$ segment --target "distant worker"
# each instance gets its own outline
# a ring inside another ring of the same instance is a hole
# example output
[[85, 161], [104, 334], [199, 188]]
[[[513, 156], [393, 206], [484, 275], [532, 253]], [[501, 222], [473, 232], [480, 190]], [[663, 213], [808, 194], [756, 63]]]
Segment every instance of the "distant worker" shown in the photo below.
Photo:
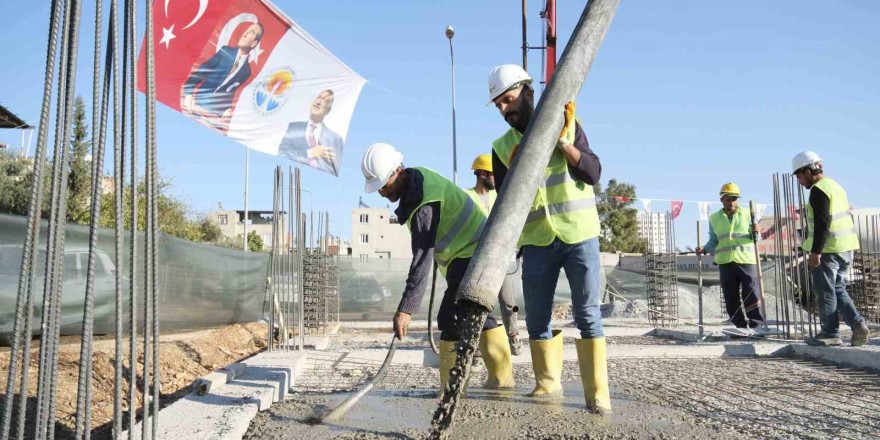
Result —
[[[375, 143], [368, 148], [362, 159], [362, 171], [366, 180], [365, 193], [378, 192], [381, 196], [398, 205], [395, 214], [399, 222], [407, 225], [410, 230], [413, 256], [402, 298], [393, 319], [393, 329], [399, 338], [406, 337], [412, 314], [419, 310], [432, 266], [432, 257], [447, 282], [447, 287], [438, 311], [437, 322], [441, 332], [440, 353], [441, 393], [445, 390], [451, 369], [455, 363], [457, 342], [460, 334], [461, 310], [454, 300], [486, 222], [486, 215], [464, 191], [435, 171], [424, 167], [403, 167], [403, 155], [389, 144]], [[488, 374], [486, 388], [511, 388], [515, 386], [512, 368], [512, 358], [504, 327], [490, 313], [485, 322], [479, 343]]]
[[817, 346], [835, 346], [841, 344], [838, 313], [852, 330], [851, 346], [861, 346], [868, 343], [869, 331], [865, 318], [859, 314], [852, 299], [846, 289], [846, 279], [853, 260], [853, 251], [860, 248], [859, 238], [856, 232], [846, 192], [840, 184], [824, 175], [821, 159], [814, 151], [805, 151], [796, 155], [792, 161], [793, 174], [797, 177], [799, 184], [810, 190], [809, 199], [806, 209], [809, 234], [803, 244], [803, 251], [809, 253], [808, 264], [811, 271], [812, 289], [817, 298], [821, 330], [816, 336], [804, 339], [807, 344]]
[[699, 247], [695, 250], [697, 254], [714, 254], [714, 261], [719, 267], [721, 286], [727, 313], [732, 324], [736, 327], [736, 331], [724, 331], [735, 336], [755, 337], [764, 335], [760, 327], [764, 322], [758, 288], [758, 275], [751, 218], [750, 212], [745, 208], [738, 206], [738, 200], [741, 196], [739, 186], [734, 183], [724, 183], [719, 193], [723, 208], [709, 217], [709, 239], [704, 247]]
[[[527, 327], [536, 385], [529, 395], [536, 397], [562, 397], [563, 342], [561, 330], [552, 330], [551, 323], [554, 298], [560, 270], [564, 268], [571, 290], [572, 313], [581, 337], [575, 341], [587, 408], [591, 411], [606, 414], [611, 411], [606, 355], [606, 345], [600, 307], [601, 290], [600, 285], [599, 220], [593, 186], [599, 182], [601, 171], [600, 159], [590, 148], [582, 127], [574, 114], [574, 102], [565, 106], [566, 123], [550, 159], [518, 243], [523, 253], [523, 272], [522, 277]], [[534, 110], [534, 93], [531, 87], [532, 78], [518, 65], [509, 64], [495, 67], [489, 75], [489, 98], [511, 128], [492, 143], [494, 180], [500, 191], [504, 191], [503, 182]]]
[[[522, 294], [522, 282], [519, 270], [519, 261], [514, 254], [507, 268], [507, 274], [501, 287], [501, 291], [498, 295], [498, 305], [501, 309], [501, 319], [507, 332], [507, 339], [510, 343], [510, 351], [515, 356], [519, 356], [522, 351], [522, 345], [519, 340], [519, 326], [516, 321], [519, 313], [519, 308], [516, 304], [516, 297]], [[495, 190], [495, 178], [492, 172], [492, 154], [480, 154], [471, 166], [477, 181], [473, 188], [464, 190], [472, 198], [488, 217], [494, 205], [498, 194]]]

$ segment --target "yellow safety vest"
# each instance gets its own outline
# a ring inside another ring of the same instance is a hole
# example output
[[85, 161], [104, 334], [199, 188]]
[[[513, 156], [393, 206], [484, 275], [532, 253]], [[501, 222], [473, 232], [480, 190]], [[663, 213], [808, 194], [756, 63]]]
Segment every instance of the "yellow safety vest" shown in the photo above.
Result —
[[[837, 182], [828, 177], [824, 177], [812, 186], [818, 189], [827, 195], [830, 201], [831, 222], [826, 243], [821, 253], [836, 253], [856, 250], [860, 248], [859, 240], [851, 214], [846, 192]], [[808, 224], [808, 236], [803, 245], [804, 251], [811, 252], [815, 229], [814, 222], [815, 217], [811, 205], [807, 204], [806, 209]]]
[[491, 190], [482, 195], [478, 194], [474, 188], [464, 190], [471, 198], [481, 209], [487, 217], [490, 213], [493, 206], [497, 198], [497, 191]]
[[[544, 173], [544, 178], [538, 189], [517, 246], [533, 245], [544, 246], [551, 244], [557, 237], [562, 241], [569, 244], [578, 243], [599, 236], [600, 226], [595, 196], [592, 186], [571, 177], [566, 159], [559, 149], [554, 149]], [[493, 142], [492, 148], [504, 165], [509, 168], [513, 152], [520, 142], [523, 134], [512, 128]], [[565, 136], [567, 142], [574, 143], [576, 124], [572, 124]]]
[[486, 216], [473, 200], [460, 188], [438, 173], [426, 167], [413, 167], [423, 175], [423, 196], [417, 208], [412, 211], [406, 222], [407, 228], [412, 229], [411, 221], [414, 214], [424, 205], [435, 202], [440, 202], [440, 217], [434, 247], [434, 258], [441, 272], [445, 277], [448, 264], [455, 258], [468, 258], [472, 256], [479, 240], [486, 222]]
[[751, 233], [751, 221], [750, 214], [743, 207], [738, 207], [736, 212], [730, 220], [723, 209], [711, 215], [709, 221], [718, 240], [718, 244], [715, 249], [715, 264], [735, 263], [742, 264], [756, 264], [755, 251], [753, 237]]

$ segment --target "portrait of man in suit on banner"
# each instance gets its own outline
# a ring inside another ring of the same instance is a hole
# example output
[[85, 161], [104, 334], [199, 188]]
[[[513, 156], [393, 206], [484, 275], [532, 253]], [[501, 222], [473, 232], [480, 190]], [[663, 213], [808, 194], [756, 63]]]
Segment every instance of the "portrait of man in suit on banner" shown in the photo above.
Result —
[[232, 116], [234, 96], [239, 87], [246, 83], [252, 74], [249, 59], [251, 51], [257, 47], [263, 35], [264, 27], [259, 23], [253, 23], [240, 37], [236, 46], [223, 46], [209, 59], [191, 73], [181, 88], [181, 109], [185, 114], [198, 118], [209, 125], [225, 131]]
[[279, 147], [279, 155], [288, 157], [294, 160], [334, 175], [338, 175], [338, 163], [342, 147], [344, 143], [343, 138], [324, 123], [324, 119], [332, 109], [334, 98], [333, 90], [325, 89], [320, 92], [312, 102], [309, 108], [309, 119], [305, 121], [297, 121], [289, 124]]

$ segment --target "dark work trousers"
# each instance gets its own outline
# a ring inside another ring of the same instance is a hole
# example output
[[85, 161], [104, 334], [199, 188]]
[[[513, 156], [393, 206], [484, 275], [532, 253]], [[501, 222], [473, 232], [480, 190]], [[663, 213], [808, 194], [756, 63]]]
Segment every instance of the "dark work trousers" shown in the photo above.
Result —
[[750, 264], [727, 263], [719, 265], [721, 286], [728, 315], [732, 323], [738, 328], [756, 328], [764, 321], [761, 311], [758, 288], [758, 277], [756, 265]]
[[[438, 327], [441, 332], [441, 340], [448, 341], [458, 341], [460, 332], [459, 327], [460, 320], [462, 315], [460, 306], [456, 302], [456, 295], [471, 258], [458, 258], [452, 260], [447, 268], [446, 279], [448, 287], [445, 292], [438, 311], [437, 319]], [[496, 319], [492, 314], [488, 314], [482, 330], [489, 330], [499, 326]]]

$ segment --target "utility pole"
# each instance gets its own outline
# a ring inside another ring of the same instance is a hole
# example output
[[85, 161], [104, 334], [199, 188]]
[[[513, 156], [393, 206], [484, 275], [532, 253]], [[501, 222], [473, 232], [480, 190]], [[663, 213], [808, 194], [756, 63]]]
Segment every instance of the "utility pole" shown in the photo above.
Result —
[[452, 101], [452, 125], [453, 157], [453, 183], [457, 184], [457, 156], [456, 133], [456, 105], [455, 82], [454, 56], [453, 49], [452, 40], [454, 36], [454, 30], [452, 26], [447, 26], [445, 30], [445, 34], [449, 42], [451, 65], [451, 79]]

